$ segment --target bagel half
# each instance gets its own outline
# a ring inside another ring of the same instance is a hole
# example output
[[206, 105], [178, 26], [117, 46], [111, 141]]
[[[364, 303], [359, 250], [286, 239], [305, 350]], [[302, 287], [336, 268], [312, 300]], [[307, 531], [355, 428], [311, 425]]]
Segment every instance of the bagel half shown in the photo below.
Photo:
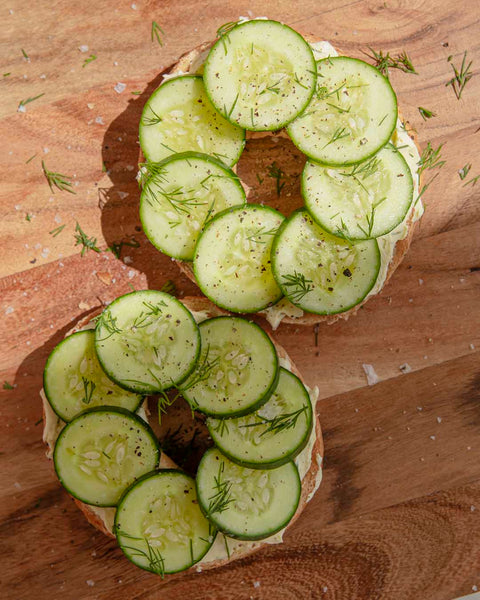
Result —
[[[300, 325], [314, 325], [321, 322], [333, 323], [341, 319], [346, 320], [351, 316], [356, 314], [360, 307], [370, 298], [380, 292], [387, 283], [403, 259], [411, 244], [416, 223], [423, 213], [421, 201], [417, 203], [412, 202], [412, 207], [403, 222], [391, 233], [383, 237], [396, 236], [395, 242], [386, 244], [388, 250], [382, 258], [382, 269], [374, 289], [358, 304], [345, 312], [329, 315], [321, 315], [305, 312], [285, 299], [280, 300], [276, 305], [258, 312], [258, 314], [267, 319], [275, 330], [281, 322]], [[179, 59], [164, 75], [164, 80], [181, 75], [201, 72], [203, 63], [210, 49], [217, 40], [203, 43], [182, 55]], [[398, 111], [398, 123], [405, 123], [405, 130], [403, 136], [411, 144], [419, 158], [418, 140], [414, 131], [406, 127], [407, 123], [403, 121], [400, 111]], [[247, 140], [262, 137], [288, 137], [284, 130], [277, 132], [247, 132]], [[175, 260], [181, 272], [188, 277], [191, 281], [196, 282], [191, 263], [184, 261]], [[325, 44], [309, 34], [304, 34], [304, 39], [311, 44], [315, 52], [315, 45]], [[412, 172], [415, 184], [414, 189], [414, 198], [421, 186], [420, 176]], [[248, 198], [248, 187], [244, 185], [246, 189]], [[400, 125], [397, 125], [397, 133]]]
[[[220, 533], [204, 558], [189, 569], [198, 571], [214, 568], [246, 556], [269, 544], [277, 544], [282, 542], [283, 534], [296, 520], [321, 483], [323, 454], [324, 449], [320, 423], [315, 411], [315, 405], [319, 390], [310, 390], [306, 387], [311, 396], [314, 419], [314, 423], [308, 444], [295, 459], [302, 479], [302, 491], [297, 511], [285, 529], [265, 540], [251, 542], [229, 539], [229, 557]], [[86, 504], [74, 498], [75, 503], [83, 513], [88, 522], [109, 537], [116, 538], [112, 531], [115, 508], [100, 508]], [[55, 414], [51, 408], [42, 389], [40, 394], [42, 398], [44, 426], [43, 439], [48, 446], [47, 457], [51, 459], [55, 442], [64, 424]], [[199, 322], [212, 317], [228, 314], [203, 297], [187, 297], [180, 300]], [[278, 354], [280, 364], [289, 370], [302, 380], [302, 376], [290, 359], [285, 349], [270, 336]], [[100, 308], [81, 320], [77, 324], [67, 335], [90, 327], [92, 319], [103, 310]], [[159, 466], [161, 468], [176, 468], [176, 464], [162, 451]], [[140, 415], [148, 421], [149, 415], [144, 411]]]

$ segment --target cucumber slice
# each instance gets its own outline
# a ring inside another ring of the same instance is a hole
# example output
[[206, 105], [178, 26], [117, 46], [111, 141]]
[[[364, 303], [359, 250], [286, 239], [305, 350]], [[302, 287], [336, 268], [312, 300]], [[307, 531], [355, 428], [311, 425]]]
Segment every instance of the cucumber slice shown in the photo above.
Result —
[[202, 77], [187, 75], [168, 80], [155, 91], [146, 103], [140, 120], [139, 137], [142, 152], [148, 161], [157, 162], [176, 152], [195, 151], [210, 154], [230, 167], [237, 162], [243, 150], [245, 142], [245, 132], [223, 118], [214, 108], [206, 95]]
[[143, 396], [127, 391], [116, 385], [106, 376], [98, 361], [95, 351], [95, 337], [94, 330], [85, 330], [70, 335], [57, 345], [48, 358], [44, 372], [44, 389], [46, 397], [52, 408], [59, 418], [66, 422], [71, 421], [76, 415], [85, 410], [97, 406], [120, 406], [135, 413], [143, 400]]
[[152, 393], [161, 391], [177, 384], [187, 377], [194, 368], [200, 351], [200, 336], [197, 324], [189, 310], [175, 298], [163, 292], [151, 290], [133, 292], [122, 296], [115, 300], [104, 310], [97, 323], [95, 334], [95, 347], [100, 364], [109, 377], [122, 387], [135, 392]]
[[387, 144], [371, 159], [348, 168], [336, 169], [308, 161], [305, 166], [302, 177], [302, 192], [306, 207], [317, 223], [324, 229], [334, 235], [340, 230], [348, 238], [356, 240], [374, 238], [387, 234], [405, 219], [413, 198], [413, 178], [407, 163], [399, 151], [392, 144]]
[[234, 464], [216, 448], [211, 448], [203, 456], [198, 469], [196, 482], [198, 498], [201, 508], [207, 517], [220, 531], [233, 538], [245, 540], [256, 540], [266, 538], [284, 528], [295, 514], [301, 494], [301, 482], [296, 465], [291, 460], [279, 468], [264, 470], [247, 468]]
[[180, 389], [184, 397], [194, 409], [206, 414], [224, 418], [247, 414], [263, 404], [268, 400], [276, 386], [279, 374], [277, 353], [273, 344], [265, 332], [256, 324], [237, 317], [216, 317], [199, 323], [202, 351], [196, 370]]
[[305, 311], [318, 314], [335, 314], [348, 310], [362, 301], [373, 287], [380, 269], [381, 259], [378, 243], [375, 239], [357, 242], [334, 236], [320, 228], [306, 210], [302, 209], [294, 212], [281, 228], [276, 238], [272, 252], [273, 273], [284, 294], [291, 302]]
[[217, 213], [231, 206], [242, 205], [246, 202], [245, 192], [237, 176], [222, 163], [204, 154], [189, 152], [174, 155], [155, 165], [154, 173], [148, 180], [141, 195], [140, 206], [140, 217], [145, 233], [154, 246], [169, 256], [182, 260], [193, 260], [195, 245], [200, 232], [208, 220]]
[[53, 458], [56, 472], [61, 483], [70, 494], [85, 503], [103, 507], [116, 506], [124, 490], [134, 481], [157, 466], [159, 459], [159, 448], [153, 431], [140, 417], [124, 409], [97, 407], [82, 413], [70, 422], [61, 432], [56, 442]]
[[300, 116], [288, 126], [287, 130], [293, 142], [302, 152], [315, 161], [330, 165], [343, 166], [360, 162], [370, 157], [388, 142], [396, 126], [397, 114], [397, 102], [395, 94], [388, 80], [374, 67], [358, 59], [341, 56], [328, 58], [318, 61], [317, 66], [318, 76], [316, 92], [310, 104]]
[[250, 204], [243, 207], [228, 209], [218, 214], [207, 224], [196, 245], [193, 266], [197, 282], [203, 293], [219, 306], [234, 312], [250, 313], [259, 311], [273, 304], [281, 298], [282, 293], [275, 281], [271, 269], [270, 253], [274, 236], [285, 217], [270, 207]]
[[195, 482], [192, 478], [178, 470], [170, 469], [148, 474], [129, 488], [122, 497], [116, 512], [114, 529], [119, 544], [126, 557], [142, 569], [161, 575], [178, 572], [187, 569], [200, 560], [210, 548], [215, 538], [215, 530], [202, 513], [198, 505]]
[[212, 103], [225, 118], [245, 129], [256, 131], [277, 130], [282, 128], [299, 114], [308, 104], [315, 89], [316, 79], [315, 61], [310, 46], [299, 34], [287, 26], [273, 20], [252, 20], [238, 24], [223, 34], [210, 51], [204, 66], [204, 77], [205, 87]]
[[235, 463], [245, 467], [265, 469], [278, 467], [292, 459], [306, 446], [312, 427], [312, 408], [309, 395], [302, 382], [293, 374], [281, 367], [278, 383], [272, 395], [266, 403], [255, 412], [243, 417], [223, 420], [208, 418], [206, 423], [213, 441], [220, 450]]

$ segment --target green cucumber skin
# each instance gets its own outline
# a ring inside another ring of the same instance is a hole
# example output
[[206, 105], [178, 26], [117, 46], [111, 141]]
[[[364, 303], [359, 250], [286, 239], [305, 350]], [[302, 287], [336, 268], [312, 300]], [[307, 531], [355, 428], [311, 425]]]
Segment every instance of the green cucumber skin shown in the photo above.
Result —
[[[289, 453], [280, 459], [263, 462], [255, 461], [253, 462], [237, 458], [224, 448], [221, 442], [222, 437], [215, 435], [215, 432], [209, 427], [208, 420], [207, 423], [207, 427], [212, 438], [215, 444], [223, 454], [233, 462], [241, 466], [253, 469], [275, 469], [294, 459], [307, 445], [312, 431], [314, 418], [310, 397], [307, 390], [305, 390], [307, 395], [310, 408], [308, 415], [309, 424], [304, 437], [300, 444]], [[295, 379], [299, 381], [303, 388], [304, 386], [300, 379], [294, 374], [288, 371]], [[280, 377], [280, 373], [283, 368], [281, 367], [278, 369]]]
[[[123, 502], [129, 491], [131, 491], [135, 486], [143, 481], [159, 474], [160, 473], [170, 473], [179, 474], [183, 476], [186, 476], [193, 480], [194, 479], [186, 474], [186, 473], [179, 469], [169, 468], [167, 469], [159, 468], [144, 475], [132, 483], [124, 492], [121, 497], [117, 506], [117, 510], [115, 514], [113, 531], [120, 549], [123, 551], [118, 534], [118, 524], [117, 526], [118, 516]], [[165, 571], [165, 574], [172, 574], [186, 571], [203, 559], [212, 546], [216, 538], [218, 531], [214, 528], [212, 528], [212, 541], [203, 554], [194, 562], [182, 569], [171, 571]], [[135, 566], [151, 573], [156, 573], [152, 570], [142, 566], [135, 564]]]
[[[86, 330], [82, 330], [74, 333], [68, 336], [61, 341], [54, 349], [50, 354], [47, 360], [43, 374], [43, 386], [46, 398], [50, 406], [59, 419], [66, 423], [70, 422], [77, 416], [78, 416], [87, 410], [92, 410], [87, 408], [76, 415], [72, 418], [68, 420], [60, 414], [51, 401], [49, 397], [48, 386], [46, 382], [46, 373], [48, 369], [49, 363], [55, 351], [68, 339], [79, 334], [81, 334]], [[132, 412], [136, 412], [140, 407], [144, 401], [146, 396], [141, 394], [140, 396], [138, 404]], [[111, 405], [105, 405], [98, 408], [106, 408]], [[110, 380], [111, 378], [106, 372], [105, 373]], [[116, 408], [113, 405], [112, 408]], [[94, 331], [92, 328], [92, 332]]]
[[[281, 300], [284, 294], [282, 293], [274, 300], [269, 303], [265, 306], [261, 306], [247, 311], [245, 310], [237, 311], [231, 307], [229, 307], [211, 298], [211, 297], [200, 285], [198, 279], [195, 263], [195, 259], [201, 238], [206, 229], [222, 216], [237, 209], [239, 207], [230, 207], [216, 214], [207, 224], [198, 239], [195, 247], [193, 265], [193, 270], [196, 282], [202, 292], [212, 303], [221, 308], [230, 312], [241, 314], [255, 314], [260, 311], [275, 305]], [[253, 207], [266, 210], [282, 216], [283, 220], [274, 238], [272, 249], [279, 232], [286, 220], [282, 214], [274, 208], [267, 206], [247, 203], [244, 207]]]
[[[212, 156], [197, 152], [189, 151], [180, 153], [173, 154], [154, 164], [158, 167], [165, 165], [178, 160], [193, 158], [207, 161], [224, 170], [231, 178], [235, 183], [237, 187], [241, 192], [243, 199], [243, 204], [237, 206], [243, 206], [247, 203], [245, 191], [239, 177], [224, 163]], [[144, 232], [151, 244], [158, 250], [164, 254], [172, 258], [190, 263], [193, 262], [181, 256], [165, 252], [147, 232], [141, 208], [143, 193], [142, 191], [140, 202], [140, 219], [142, 226]], [[213, 219], [210, 219], [204, 225], [204, 227]]]
[[[203, 75], [180, 75], [177, 77], [169, 79], [161, 84], [150, 96], [146, 102], [142, 111], [140, 119], [140, 124], [142, 124], [145, 112], [149, 103], [150, 99], [154, 97], [159, 91], [164, 89], [171, 82], [181, 78], [194, 78], [203, 80]], [[231, 164], [225, 166], [233, 167], [237, 163], [241, 156], [245, 147], [246, 141], [246, 133], [243, 129], [243, 142], [239, 150], [238, 155], [234, 159]], [[139, 132], [139, 137], [140, 147], [142, 148], [142, 152], [147, 160], [149, 160], [148, 156], [145, 155], [143, 150], [142, 137], [143, 139], [141, 128]], [[212, 105], [210, 97], [207, 92], [207, 97]], [[231, 123], [234, 125], [238, 126], [236, 123]], [[167, 160], [170, 157], [166, 157]]]
[[261, 408], [268, 400], [270, 398], [278, 383], [280, 372], [278, 357], [274, 344], [270, 338], [264, 330], [253, 322], [236, 316], [218, 316], [202, 321], [201, 325], [215, 320], [224, 319], [237, 319], [241, 321], [246, 321], [257, 326], [259, 330], [260, 330], [272, 349], [275, 357], [276, 371], [275, 376], [270, 386], [263, 396], [256, 402], [248, 407], [238, 411], [234, 411], [227, 413], [219, 414], [195, 408], [188, 399], [188, 394], [184, 395], [185, 400], [189, 403], [192, 408], [203, 414], [219, 419], [225, 419], [244, 416]]
[[[257, 536], [248, 536], [240, 535], [227, 529], [226, 527], [220, 528], [213, 518], [209, 516], [208, 512], [201, 502], [198, 483], [198, 476], [196, 480], [197, 497], [199, 500], [199, 505], [206, 518], [217, 528], [217, 530], [231, 538], [243, 541], [256, 541], [265, 539], [277, 533], [286, 527], [287, 527], [297, 511], [301, 496], [302, 483], [299, 475], [298, 470], [293, 461], [288, 461], [293, 464], [297, 475], [298, 487], [299, 491], [297, 500], [292, 510], [287, 519], [279, 526], [265, 531]], [[206, 451], [203, 458], [216, 449], [215, 447]]]
[[[102, 368], [107, 376], [117, 385], [125, 390], [147, 395], [151, 395], [155, 393], [168, 390], [175, 387], [189, 377], [195, 368], [201, 351], [200, 335], [198, 325], [190, 311], [177, 299], [167, 294], [166, 295], [170, 298], [182, 306], [188, 313], [191, 320], [194, 324], [196, 328], [198, 343], [197, 351], [191, 367], [187, 374], [179, 380], [164, 388], [160, 389], [147, 389], [131, 386], [129, 387], [122, 382], [119, 381], [106, 367], [99, 356], [98, 349], [99, 341], [95, 340], [95, 348], [97, 352], [97, 357]], [[137, 290], [120, 296], [110, 303], [107, 308], [109, 308], [124, 297], [144, 291], [158, 291], [156, 290]], [[98, 328], [98, 323], [96, 328]]]
[[[278, 131], [284, 128], [298, 117], [308, 106], [316, 90], [316, 78], [310, 95], [305, 103], [293, 117], [284, 122], [277, 125], [273, 128], [269, 129], [261, 128], [249, 127], [247, 131]], [[313, 52], [310, 46], [299, 33], [288, 26], [277, 20], [267, 20], [277, 23], [283, 27], [288, 29], [294, 33], [303, 40], [308, 47], [311, 53], [313, 66], [317, 65], [316, 64]], [[222, 42], [222, 38], [219, 38], [211, 48], [204, 64], [204, 74], [208, 67], [210, 54], [215, 47]], [[218, 111], [222, 116], [232, 124], [239, 127], [238, 123], [231, 119], [221, 111]], [[241, 23], [239, 23], [228, 32], [229, 33], [247, 23], [254, 23], [255, 19]], [[206, 93], [213, 107], [214, 105], [211, 96], [206, 86], [205, 87]], [[259, 22], [266, 21], [258, 19]]]
[[[388, 143], [396, 127], [396, 118], [394, 124], [389, 134], [384, 143], [372, 151], [372, 152], [358, 160], [333, 162], [323, 162], [300, 147], [295, 139], [295, 138], [287, 128], [287, 132], [290, 138], [297, 148], [310, 160], [326, 167], [343, 167], [352, 166], [356, 164], [362, 163], [371, 158], [382, 148]], [[373, 69], [385, 80], [388, 85], [395, 104], [395, 109], [398, 119], [398, 102], [396, 94], [389, 80], [377, 69], [368, 63], [360, 59], [343, 56], [338, 56], [336, 57], [328, 57], [319, 60], [317, 64], [324, 61], [330, 61], [336, 58], [347, 58], [350, 60], [358, 62]], [[308, 104], [303, 112], [308, 109]], [[297, 118], [301, 117], [302, 113], [300, 113]]]
[[[380, 271], [381, 259], [380, 249], [376, 240], [371, 241], [375, 241], [377, 252], [377, 266], [378, 264], [377, 276], [373, 281], [371, 285], [362, 298], [353, 304], [346, 307], [338, 311], [325, 311], [319, 312], [307, 311], [292, 300], [284, 288], [279, 281], [280, 278], [275, 277], [278, 285], [282, 290], [286, 298], [293, 304], [299, 307], [307, 314], [328, 315], [341, 314], [346, 312], [363, 302], [373, 288], [378, 278], [378, 275]], [[310, 213], [303, 208], [296, 209], [298, 210], [293, 211], [289, 218], [282, 223], [273, 241], [271, 254], [272, 270], [275, 276], [277, 271], [276, 266], [276, 251], [280, 238], [281, 234], [290, 221], [296, 214], [306, 212], [310, 217]]]
[[[314, 221], [323, 229], [328, 233], [335, 236], [335, 232], [324, 223], [319, 221], [314, 214], [309, 208], [308, 194], [306, 194], [305, 187], [306, 184], [305, 179], [305, 174], [308, 160], [301, 175], [301, 195], [304, 200], [305, 208]], [[411, 202], [407, 207], [400, 221], [394, 225], [387, 231], [376, 237], [381, 237], [390, 233], [404, 220], [412, 206], [414, 186], [412, 173], [405, 159], [400, 152], [397, 151], [406, 168], [407, 177], [409, 177], [411, 190]], [[365, 237], [359, 238], [351, 237], [352, 241], [364, 241], [370, 239], [378, 239], [374, 237]], [[394, 145], [388, 142], [373, 155], [370, 158], [374, 156], [383, 148], [390, 146], [394, 147]], [[333, 167], [333, 165], [321, 165], [326, 168]], [[317, 161], [311, 161], [320, 165]]]
[[[138, 415], [120, 407], [95, 407], [82, 412], [78, 415], [65, 427], [61, 431], [56, 441], [53, 456], [53, 463], [56, 475], [65, 490], [74, 498], [86, 504], [90, 504], [82, 498], [71, 491], [63, 482], [57, 470], [56, 459], [57, 448], [59, 447], [59, 442], [63, 436], [68, 426], [76, 420], [81, 418], [90, 413], [105, 412], [109, 413], [113, 412], [121, 414], [128, 417], [144, 428], [151, 439], [152, 439], [157, 450], [157, 464], [160, 457], [160, 449], [157, 438], [150, 425], [139, 416]], [[96, 506], [102, 508], [114, 507], [118, 506], [118, 502], [117, 504], [94, 504], [91, 506]]]

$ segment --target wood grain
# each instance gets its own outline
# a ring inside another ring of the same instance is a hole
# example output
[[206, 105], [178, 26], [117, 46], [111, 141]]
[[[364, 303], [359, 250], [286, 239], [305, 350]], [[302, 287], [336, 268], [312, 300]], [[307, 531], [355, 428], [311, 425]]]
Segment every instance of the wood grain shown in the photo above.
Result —
[[[0, 1], [0, 66], [2, 100], [0, 107], [1, 244], [0, 285], [1, 332], [0, 379], [16, 387], [1, 390], [0, 513], [1, 591], [8, 598], [163, 598], [230, 599], [262, 598], [360, 600], [450, 600], [480, 585], [480, 396], [480, 185], [462, 187], [457, 170], [472, 162], [471, 176], [480, 174], [480, 48], [479, 12], [469, 0], [405, 0], [279, 1], [268, 7], [269, 15], [359, 56], [369, 46], [396, 54], [406, 49], [420, 75], [390, 73], [402, 111], [417, 130], [422, 147], [444, 143], [442, 155], [447, 162], [425, 195], [427, 209], [406, 259], [382, 293], [348, 321], [318, 328], [317, 343], [312, 329], [282, 325], [276, 334], [310, 384], [319, 386], [321, 399], [318, 409], [325, 434], [326, 456], [324, 483], [282, 545], [213, 572], [183, 574], [164, 581], [130, 566], [116, 546], [89, 526], [57, 482], [41, 442], [39, 392], [45, 358], [76, 320], [134, 286], [156, 288], [173, 278], [182, 294], [197, 293], [195, 286], [179, 274], [174, 264], [153, 249], [139, 229], [136, 172], [138, 119], [145, 100], [160, 81], [159, 73], [187, 50], [213, 37], [219, 25], [247, 14], [262, 15], [268, 9], [259, 0], [200, 4], [194, 1], [76, 2], [39, 0], [29, 3]], [[110, 252], [79, 254], [73, 235], [76, 222], [104, 248], [134, 235], [140, 247], [123, 249], [121, 261]], [[459, 102], [445, 84], [453, 74], [446, 58], [453, 54], [456, 65], [467, 48], [474, 73]], [[48, 168], [72, 176], [76, 195], [50, 191], [41, 171], [42, 158]], [[266, 177], [261, 185], [252, 178], [246, 152], [242, 173], [257, 197], [276, 202], [273, 179]], [[298, 165], [290, 161], [285, 192], [298, 199]], [[150, 41], [150, 26], [154, 18], [165, 31], [163, 48]], [[372, 364], [382, 382], [369, 388], [361, 365]], [[42, 97], [28, 104], [26, 114], [16, 113], [19, 101], [43, 93]], [[438, 116], [423, 123], [416, 107], [432, 109]], [[56, 238], [48, 233], [61, 224], [66, 226]], [[113, 91], [117, 82], [127, 83], [123, 94]], [[399, 367], [407, 363], [412, 370], [404, 375]], [[90, 53], [98, 58], [82, 67]]]

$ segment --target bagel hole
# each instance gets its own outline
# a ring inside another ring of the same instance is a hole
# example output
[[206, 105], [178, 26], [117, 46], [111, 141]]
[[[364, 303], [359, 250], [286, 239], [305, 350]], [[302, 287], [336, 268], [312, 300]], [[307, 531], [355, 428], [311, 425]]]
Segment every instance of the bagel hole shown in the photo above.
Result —
[[[149, 399], [148, 407], [152, 417], [150, 423], [159, 440], [161, 450], [180, 468], [190, 475], [195, 476], [200, 460], [207, 449], [214, 445], [205, 424], [205, 417], [199, 413], [192, 413], [190, 406], [184, 398], [179, 396], [170, 406], [166, 407], [166, 412], [162, 414], [159, 420], [158, 397], [153, 397]], [[175, 396], [176, 391], [166, 393], [171, 401]]]
[[277, 134], [263, 133], [248, 133], [245, 148], [237, 164], [237, 173], [241, 180], [248, 188], [247, 194], [248, 202], [268, 205], [287, 216], [304, 204], [301, 195], [301, 175], [307, 158], [301, 153], [283, 131]]

